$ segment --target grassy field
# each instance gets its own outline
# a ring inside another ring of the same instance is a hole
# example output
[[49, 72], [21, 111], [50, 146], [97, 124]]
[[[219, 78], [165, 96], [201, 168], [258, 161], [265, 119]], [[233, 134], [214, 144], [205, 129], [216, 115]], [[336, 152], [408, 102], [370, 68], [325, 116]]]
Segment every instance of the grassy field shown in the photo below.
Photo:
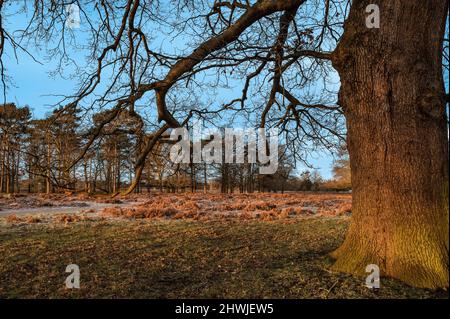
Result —
[[[342, 242], [349, 218], [345, 216], [332, 217], [291, 218], [270, 221], [231, 219], [203, 220], [180, 219], [100, 220], [69, 223], [29, 224], [14, 225], [0, 220], [0, 297], [5, 298], [434, 298], [449, 297], [446, 292], [435, 292], [412, 288], [394, 280], [382, 278], [380, 291], [371, 291], [364, 286], [364, 279], [343, 274], [332, 273], [328, 269], [332, 262], [327, 255]], [[81, 276], [81, 289], [65, 289], [65, 267], [71, 263], [79, 264]]]

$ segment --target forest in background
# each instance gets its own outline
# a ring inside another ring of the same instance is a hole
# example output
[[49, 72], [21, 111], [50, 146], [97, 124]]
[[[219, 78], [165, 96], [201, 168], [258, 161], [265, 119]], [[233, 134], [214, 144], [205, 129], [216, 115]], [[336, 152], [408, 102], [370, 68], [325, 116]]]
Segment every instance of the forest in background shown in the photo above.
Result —
[[[79, 117], [75, 108], [60, 110], [43, 119], [32, 119], [30, 109], [26, 107], [18, 107], [13, 104], [0, 105], [0, 193], [21, 193], [86, 192], [90, 194], [100, 193], [115, 194], [128, 187], [133, 178], [135, 162], [140, 142], [129, 130], [134, 124], [132, 118], [125, 113], [118, 119], [105, 128], [101, 138], [97, 140], [96, 144], [79, 162], [75, 162], [79, 156], [81, 147], [90, 137], [89, 132], [84, 131]], [[197, 191], [230, 193], [237, 192], [243, 193], [262, 192], [345, 190], [351, 189], [349, 159], [343, 146], [333, 167], [334, 176], [332, 180], [324, 180], [316, 170], [305, 170], [299, 173], [295, 169], [295, 159], [284, 146], [280, 146], [280, 155], [277, 173], [269, 175], [259, 174], [257, 164], [250, 163], [174, 164], [169, 160], [169, 148], [171, 144], [160, 141], [147, 159], [140, 182], [134, 191], [138, 193], [152, 190], [171, 192]], [[100, 113], [93, 119], [98, 121], [104, 114]]]

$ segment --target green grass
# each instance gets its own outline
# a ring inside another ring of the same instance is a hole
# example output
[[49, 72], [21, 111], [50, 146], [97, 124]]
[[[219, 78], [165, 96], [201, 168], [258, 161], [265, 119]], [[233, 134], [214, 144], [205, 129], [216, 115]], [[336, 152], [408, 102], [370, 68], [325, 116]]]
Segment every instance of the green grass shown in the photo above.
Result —
[[[448, 297], [447, 292], [435, 292], [412, 288], [394, 280], [382, 278], [380, 291], [374, 292], [364, 287], [364, 278], [332, 273], [328, 269], [332, 262], [328, 257], [328, 253], [340, 245], [349, 221], [345, 218], [313, 218], [309, 219], [294, 219], [266, 222], [255, 220], [212, 220], [208, 221], [174, 220], [107, 221], [81, 222], [67, 225], [56, 224], [10, 225], [0, 222], [0, 297], [7, 298], [409, 298], [425, 298]], [[79, 264], [81, 275], [81, 289], [65, 289], [65, 267], [71, 263]]]

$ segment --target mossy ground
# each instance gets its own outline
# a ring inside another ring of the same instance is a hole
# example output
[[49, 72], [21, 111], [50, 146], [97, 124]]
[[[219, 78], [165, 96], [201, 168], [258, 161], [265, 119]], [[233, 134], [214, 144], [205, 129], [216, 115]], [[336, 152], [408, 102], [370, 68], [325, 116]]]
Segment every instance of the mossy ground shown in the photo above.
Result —
[[[317, 217], [270, 221], [225, 219], [200, 221], [190, 220], [121, 220], [87, 221], [68, 224], [34, 224], [12, 225], [0, 220], [0, 297], [5, 298], [448, 298], [448, 293], [443, 291], [432, 291], [412, 288], [392, 279], [382, 278], [379, 291], [372, 291], [364, 286], [365, 278], [335, 273], [329, 271], [332, 261], [327, 255], [342, 243], [349, 219], [345, 217]], [[81, 289], [65, 289], [66, 266], [73, 263], [79, 265], [81, 276]]]

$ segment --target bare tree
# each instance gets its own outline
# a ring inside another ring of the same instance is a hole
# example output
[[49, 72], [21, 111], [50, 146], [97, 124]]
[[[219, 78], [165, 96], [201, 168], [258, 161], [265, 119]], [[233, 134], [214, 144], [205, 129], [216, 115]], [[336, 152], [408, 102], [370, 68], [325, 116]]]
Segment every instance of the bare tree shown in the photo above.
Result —
[[[163, 135], [171, 128], [185, 126], [194, 115], [211, 122], [241, 118], [258, 127], [280, 127], [285, 144], [299, 160], [306, 160], [308, 153], [319, 148], [335, 149], [344, 141], [347, 123], [354, 199], [353, 220], [345, 243], [334, 255], [338, 258], [334, 269], [357, 273], [364, 272], [367, 263], [377, 263], [384, 273], [413, 285], [432, 288], [448, 286], [448, 146], [445, 102], [447, 98], [442, 82], [443, 40], [448, 1], [382, 0], [378, 2], [385, 15], [380, 30], [365, 27], [367, 0], [313, 0], [211, 1], [194, 0], [179, 2], [126, 0], [128, 1], [106, 1], [78, 1], [91, 50], [86, 67], [75, 67], [81, 84], [74, 93], [63, 98], [61, 104], [82, 109], [86, 117], [102, 110], [106, 112], [102, 120], [89, 130], [89, 137], [77, 158], [65, 169], [72, 169], [104, 133], [109, 124], [125, 111], [142, 123], [132, 130], [140, 141], [135, 162], [134, 179], [126, 193], [130, 193], [139, 183], [147, 157]], [[5, 38], [17, 50], [15, 38], [45, 41], [52, 34], [58, 34], [60, 41], [50, 53], [64, 62], [71, 61], [65, 46], [75, 39], [74, 32], [65, 28], [64, 2], [35, 1], [32, 9], [34, 14], [27, 28], [16, 34], [1, 29], [3, 51]], [[212, 103], [205, 93], [201, 101], [195, 92], [209, 92], [216, 95], [234, 83], [241, 83], [242, 94], [230, 100]], [[163, 41], [180, 41], [186, 50], [164, 50]], [[336, 104], [337, 79], [331, 65], [339, 72], [343, 84]]]

